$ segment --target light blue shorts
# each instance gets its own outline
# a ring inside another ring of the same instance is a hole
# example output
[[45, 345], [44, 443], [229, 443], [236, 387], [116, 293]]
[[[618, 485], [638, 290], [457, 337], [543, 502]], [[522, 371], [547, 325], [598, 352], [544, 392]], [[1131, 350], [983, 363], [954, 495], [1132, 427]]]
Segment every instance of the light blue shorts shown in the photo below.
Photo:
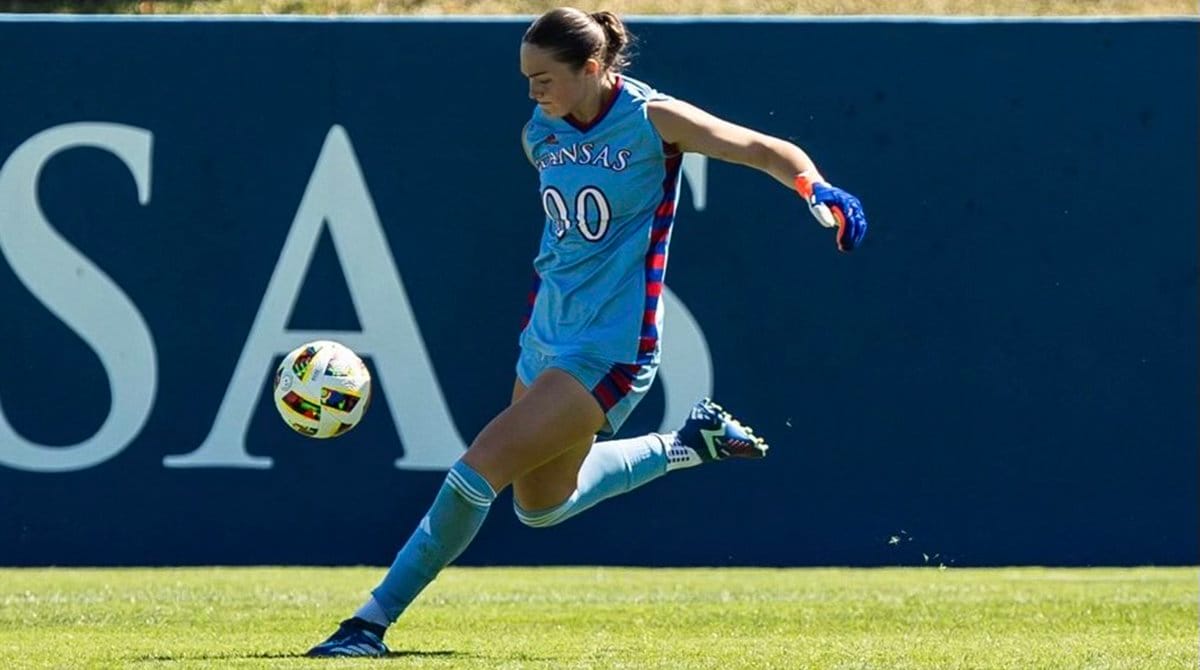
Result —
[[517, 376], [526, 387], [530, 387], [539, 375], [548, 368], [556, 368], [568, 373], [590, 391], [599, 404], [606, 417], [605, 423], [597, 434], [602, 437], [611, 437], [619, 430], [629, 415], [650, 389], [658, 369], [658, 359], [646, 365], [615, 363], [581, 354], [570, 354], [562, 356], [550, 356], [523, 346], [516, 368]]

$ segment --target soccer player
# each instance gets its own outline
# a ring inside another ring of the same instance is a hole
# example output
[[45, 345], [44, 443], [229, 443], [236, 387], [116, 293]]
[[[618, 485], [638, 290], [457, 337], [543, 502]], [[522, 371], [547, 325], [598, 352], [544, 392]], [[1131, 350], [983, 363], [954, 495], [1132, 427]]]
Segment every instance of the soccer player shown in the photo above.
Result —
[[524, 524], [540, 528], [558, 524], [604, 500], [676, 470], [726, 458], [760, 458], [767, 453], [765, 442], [710, 400], [700, 400], [678, 432], [596, 442], [615, 433], [650, 388], [658, 367], [663, 314], [661, 296], [683, 152], [693, 152], [757, 168], [801, 194], [820, 223], [837, 229], [837, 247], [848, 252], [861, 242], [867, 225], [858, 199], [826, 183], [806, 153], [791, 143], [734, 125], [622, 75], [631, 36], [613, 13], [561, 8], [544, 13], [526, 30], [520, 48], [520, 65], [536, 107], [520, 138], [538, 175], [546, 216], [528, 319], [523, 330], [512, 403], [486, 426], [451, 470], [430, 508], [368, 600], [326, 640], [309, 651], [311, 656], [372, 656], [388, 654], [384, 633], [434, 577], [466, 548], [482, 524], [499, 490], [513, 486], [515, 513]]

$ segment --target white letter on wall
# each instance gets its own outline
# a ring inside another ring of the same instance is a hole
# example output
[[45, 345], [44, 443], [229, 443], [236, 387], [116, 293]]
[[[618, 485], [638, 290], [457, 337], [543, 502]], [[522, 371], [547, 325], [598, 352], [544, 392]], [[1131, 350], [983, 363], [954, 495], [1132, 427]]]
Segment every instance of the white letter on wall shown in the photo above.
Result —
[[[331, 127], [309, 181], [262, 302], [211, 431], [202, 445], [191, 453], [164, 458], [167, 467], [232, 467], [269, 468], [272, 460], [247, 454], [244, 437], [272, 360], [309, 340], [334, 339], [373, 359], [375, 383], [382, 385], [395, 426], [405, 447], [405, 456], [395, 462], [401, 469], [448, 469], [466, 448], [448, 410], [349, 137], [341, 126]], [[363, 331], [288, 331], [286, 321], [298, 296], [324, 226], [327, 223]]]
[[44, 165], [57, 153], [77, 147], [99, 148], [115, 154], [133, 174], [140, 204], [145, 205], [150, 199], [152, 134], [144, 129], [108, 123], [77, 123], [57, 126], [37, 134], [18, 147], [0, 169], [0, 252], [26, 288], [95, 352], [107, 375], [111, 396], [111, 410], [98, 431], [88, 439], [68, 447], [46, 447], [24, 439], [11, 427], [0, 407], [0, 464], [23, 470], [43, 472], [73, 471], [92, 467], [117, 455], [136, 437], [150, 415], [156, 393], [157, 363], [153, 340], [144, 318], [122, 290], [102, 271], [59, 234], [46, 219], [37, 200], [38, 181]]
[[707, 200], [707, 157], [701, 154], [685, 153], [682, 162], [683, 181], [687, 184], [691, 193], [693, 208], [698, 211], [702, 211], [706, 208]]
[[712, 396], [714, 378], [712, 357], [705, 338], [699, 324], [681, 300], [668, 288], [664, 286], [664, 331], [662, 335], [662, 355], [658, 382], [664, 385], [664, 416], [660, 431], [667, 432], [677, 430], [689, 416], [693, 404], [702, 398]]

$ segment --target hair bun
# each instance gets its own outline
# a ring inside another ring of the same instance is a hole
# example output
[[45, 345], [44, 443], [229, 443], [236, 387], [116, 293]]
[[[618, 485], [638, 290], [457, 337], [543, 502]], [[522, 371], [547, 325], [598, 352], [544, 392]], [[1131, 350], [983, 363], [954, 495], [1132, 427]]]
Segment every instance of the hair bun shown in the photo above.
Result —
[[619, 72], [630, 64], [630, 47], [635, 39], [617, 15], [608, 11], [587, 12], [569, 7], [560, 7], [548, 11], [533, 22], [526, 31], [523, 42], [551, 50], [555, 58], [578, 70], [590, 58], [598, 59], [607, 71]]
[[620, 18], [611, 12], [605, 10], [590, 13], [589, 17], [603, 29], [606, 38], [605, 59], [605, 66], [618, 71], [629, 65], [629, 57], [627, 48], [631, 40], [629, 34]]

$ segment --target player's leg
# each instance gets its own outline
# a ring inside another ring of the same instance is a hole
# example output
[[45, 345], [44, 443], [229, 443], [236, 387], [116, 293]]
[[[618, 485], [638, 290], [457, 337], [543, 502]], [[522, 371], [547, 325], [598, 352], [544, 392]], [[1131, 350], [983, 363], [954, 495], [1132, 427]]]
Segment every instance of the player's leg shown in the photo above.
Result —
[[[652, 433], [633, 438], [592, 443], [590, 439], [570, 447], [554, 459], [519, 477], [513, 483], [514, 509], [521, 522], [533, 527], [546, 527], [560, 523], [606, 499], [644, 485], [670, 471], [730, 457], [758, 458], [765, 455], [768, 446], [747, 427], [707, 399], [697, 404], [685, 424], [676, 432], [665, 434]], [[651, 386], [657, 366], [618, 366], [572, 358], [554, 362], [590, 388], [598, 405], [606, 411], [603, 434], [614, 434]]]
[[557, 457], [572, 446], [591, 439], [603, 424], [605, 417], [588, 392], [572, 376], [560, 369], [548, 368], [541, 372], [518, 400], [484, 427], [461, 460], [485, 476], [494, 489], [501, 490], [523, 474]]
[[497, 493], [519, 475], [551, 460], [569, 446], [591, 438], [604, 422], [604, 416], [587, 391], [565, 372], [551, 369], [540, 373], [532, 385], [482, 430], [461, 460], [454, 464], [426, 516], [397, 555], [381, 583], [372, 592], [372, 598], [330, 638], [310, 651], [310, 655], [384, 655], [388, 651], [382, 640], [387, 628], [438, 573], [467, 547], [481, 525]]
[[[665, 473], [665, 452], [662, 441], [653, 436], [615, 442], [594, 443], [594, 435], [571, 445], [556, 457], [515, 479], [513, 483], [514, 508], [521, 521], [532, 526], [552, 525], [559, 515], [570, 516], [604, 499], [635, 487]], [[607, 362], [584, 356], [566, 356], [547, 360], [545, 364], [567, 372], [591, 397], [594, 403], [604, 414], [604, 421], [598, 432], [610, 435], [614, 431], [613, 420], [620, 421], [650, 387], [656, 370], [655, 366], [615, 366]]]
[[591, 439], [581, 443], [559, 457], [513, 481], [513, 501], [515, 513], [523, 523], [532, 527], [545, 527], [556, 524], [581, 512], [606, 499], [634, 489], [666, 473], [668, 462], [664, 443], [659, 435], [649, 434], [637, 438], [592, 443]]
[[519, 509], [538, 510], [557, 506], [567, 499], [577, 488], [577, 479], [583, 463], [588, 456], [594, 443], [594, 438], [589, 438], [573, 446], [554, 459], [515, 479], [513, 483], [513, 491], [514, 505]]

